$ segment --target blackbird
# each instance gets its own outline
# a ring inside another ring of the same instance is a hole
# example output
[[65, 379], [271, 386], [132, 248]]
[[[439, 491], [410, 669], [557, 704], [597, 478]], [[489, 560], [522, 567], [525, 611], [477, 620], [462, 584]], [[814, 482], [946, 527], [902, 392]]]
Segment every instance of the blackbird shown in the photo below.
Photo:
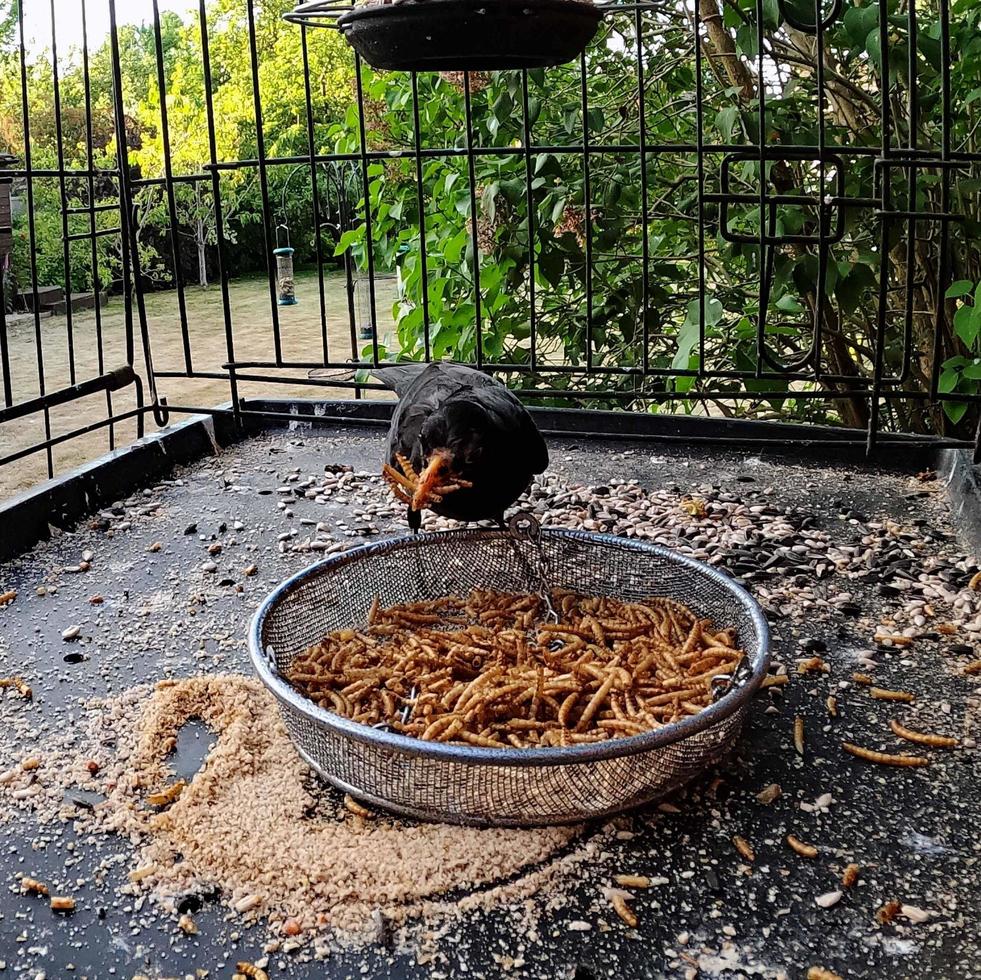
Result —
[[494, 520], [503, 525], [503, 513], [528, 488], [535, 474], [543, 473], [549, 462], [547, 447], [530, 414], [504, 385], [481, 372], [449, 362], [384, 365], [371, 373], [400, 397], [391, 422], [384, 475], [400, 500], [409, 506], [408, 521], [414, 533], [421, 527], [421, 511], [427, 508], [442, 516], [466, 522]]

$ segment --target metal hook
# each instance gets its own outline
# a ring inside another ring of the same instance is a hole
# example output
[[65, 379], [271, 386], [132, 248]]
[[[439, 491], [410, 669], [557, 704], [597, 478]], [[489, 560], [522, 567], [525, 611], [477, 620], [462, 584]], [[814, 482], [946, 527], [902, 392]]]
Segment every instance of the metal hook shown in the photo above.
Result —
[[158, 397], [157, 401], [152, 407], [152, 414], [157, 425], [162, 428], [169, 424], [169, 411], [167, 407], [167, 401], [166, 397]]

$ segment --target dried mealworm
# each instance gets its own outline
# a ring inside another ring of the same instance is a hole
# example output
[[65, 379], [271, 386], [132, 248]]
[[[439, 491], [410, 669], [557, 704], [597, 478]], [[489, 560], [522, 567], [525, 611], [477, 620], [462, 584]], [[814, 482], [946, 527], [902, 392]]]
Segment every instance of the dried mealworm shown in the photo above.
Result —
[[853, 673], [851, 676], [852, 681], [857, 684], [870, 686], [874, 683], [873, 679], [870, 675], [863, 673]]
[[153, 806], [165, 806], [175, 801], [180, 796], [187, 785], [186, 780], [180, 779], [175, 782], [161, 791], [147, 795], [147, 802]]
[[780, 675], [769, 675], [765, 677], [762, 683], [762, 687], [764, 689], [775, 686], [782, 686], [790, 682], [790, 676], [786, 674], [782, 674]]
[[141, 881], [157, 872], [157, 864], [151, 863], [135, 869], [128, 874], [128, 880], [135, 883]]
[[763, 789], [756, 797], [759, 802], [765, 805], [771, 804], [782, 795], [782, 788], [777, 783], [772, 783]]
[[15, 688], [20, 696], [26, 700], [32, 699], [32, 690], [21, 677], [17, 676], [0, 678], [0, 688], [11, 687]]
[[76, 899], [64, 896], [54, 896], [50, 898], [50, 907], [53, 911], [70, 913], [76, 909]]
[[0, 594], [0, 606], [5, 606], [15, 600], [17, 596], [17, 592], [14, 590], [10, 590]]
[[843, 741], [842, 746], [846, 752], [860, 759], [885, 765], [908, 767], [916, 767], [929, 765], [929, 758], [898, 754], [890, 754], [868, 749]]
[[812, 657], [798, 662], [797, 667], [799, 673], [804, 674], [812, 672], [830, 672], [830, 668], [821, 656], [812, 656]]
[[371, 819], [375, 816], [374, 812], [364, 806], [357, 801], [349, 794], [345, 794], [343, 802], [346, 809], [357, 816], [366, 819]]
[[843, 872], [841, 882], [843, 887], [850, 888], [854, 886], [858, 880], [860, 868], [858, 864], [851, 863], [846, 866]]
[[912, 645], [913, 641], [912, 637], [907, 637], [900, 634], [881, 634], [877, 633], [874, 637], [875, 643], [887, 643], [896, 646], [904, 647]]
[[752, 862], [755, 860], [755, 853], [751, 845], [741, 836], [736, 835], [732, 837], [732, 843], [741, 856], [746, 860]]
[[803, 842], [792, 834], [788, 834], [786, 840], [787, 844], [798, 854], [803, 857], [810, 858], [815, 858], [818, 854], [818, 849], [812, 845]]
[[614, 880], [617, 885], [626, 888], [639, 888], [644, 889], [650, 887], [651, 879], [647, 876], [631, 874], [619, 874], [614, 876]]
[[870, 696], [874, 699], [908, 703], [915, 701], [915, 695], [909, 692], [872, 687], [869, 692]]
[[793, 736], [795, 749], [798, 755], [804, 756], [804, 718], [796, 715], [794, 723]]
[[833, 717], [837, 717], [838, 713], [836, 697], [829, 695], [826, 700], [827, 713]]
[[895, 720], [890, 720], [890, 727], [894, 734], [908, 741], [922, 745], [939, 748], [952, 748], [958, 746], [958, 739], [930, 733], [920, 733], [907, 728]]
[[875, 915], [876, 921], [882, 924], [889, 924], [898, 915], [902, 907], [900, 902], [895, 900], [890, 900], [881, 906], [877, 911]]
[[972, 675], [981, 674], [981, 660], [975, 660], [966, 665], [961, 672], [966, 675]]
[[38, 880], [27, 876], [21, 878], [20, 887], [22, 892], [26, 894], [32, 894], [40, 896], [47, 896], [49, 893], [48, 887]]
[[614, 893], [611, 897], [611, 903], [617, 914], [629, 928], [636, 928], [638, 924], [637, 917], [630, 908], [624, 896], [618, 893]]
[[822, 966], [810, 966], [806, 975], [806, 980], [842, 980], [841, 976]]
[[236, 963], [236, 968], [239, 973], [246, 977], [251, 978], [251, 980], [268, 980], [268, 975], [266, 971], [250, 962], [244, 961], [240, 961]]

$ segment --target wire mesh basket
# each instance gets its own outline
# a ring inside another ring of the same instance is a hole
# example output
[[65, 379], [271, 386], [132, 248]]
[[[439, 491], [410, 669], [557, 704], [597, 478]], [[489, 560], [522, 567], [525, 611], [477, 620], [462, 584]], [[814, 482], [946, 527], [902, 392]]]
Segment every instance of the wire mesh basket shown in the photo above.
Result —
[[250, 654], [259, 677], [280, 702], [286, 727], [302, 757], [331, 783], [367, 803], [405, 816], [479, 825], [518, 826], [571, 823], [607, 816], [664, 796], [699, 775], [731, 750], [769, 665], [769, 629], [758, 605], [745, 590], [715, 568], [654, 545], [612, 536], [544, 528], [539, 539], [552, 588], [572, 589], [582, 594], [638, 601], [656, 595], [677, 599], [722, 628], [733, 629], [747, 655], [728, 690], [702, 712], [638, 736], [556, 748], [498, 749], [425, 741], [365, 726], [318, 707], [295, 690], [283, 676], [294, 658], [327, 633], [365, 622], [376, 595], [383, 606], [464, 594], [477, 587], [513, 592], [537, 592], [535, 542], [516, 542], [506, 531], [469, 529], [378, 542], [317, 563], [283, 583], [261, 605], [250, 627]]

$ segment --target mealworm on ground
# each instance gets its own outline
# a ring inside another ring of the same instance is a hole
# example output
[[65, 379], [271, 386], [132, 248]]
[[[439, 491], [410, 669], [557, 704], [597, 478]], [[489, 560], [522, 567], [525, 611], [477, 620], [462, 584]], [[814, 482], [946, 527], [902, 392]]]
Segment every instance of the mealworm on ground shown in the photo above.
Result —
[[611, 903], [618, 916], [622, 919], [627, 926], [631, 928], [636, 928], [638, 924], [638, 919], [627, 903], [626, 899], [622, 895], [614, 893], [611, 898]]
[[157, 864], [151, 863], [129, 872], [128, 879], [131, 882], [138, 882], [154, 874], [157, 870]]
[[804, 756], [804, 719], [800, 716], [795, 717], [793, 736], [795, 749], [798, 755]]
[[22, 877], [20, 884], [21, 891], [26, 894], [33, 894], [46, 897], [49, 893], [48, 887], [38, 880], [31, 877]]
[[876, 921], [882, 924], [887, 924], [891, 922], [901, 910], [902, 907], [900, 902], [896, 900], [890, 900], [881, 906], [875, 914]]
[[873, 679], [870, 675], [863, 673], [853, 673], [851, 676], [852, 682], [863, 685], [871, 685], [874, 683]]
[[962, 673], [966, 675], [973, 675], [981, 673], [981, 660], [977, 660], [968, 664], [963, 668]]
[[841, 882], [843, 887], [850, 888], [854, 886], [858, 880], [860, 868], [858, 864], [851, 863], [846, 866], [843, 872]]
[[781, 675], [769, 675], [765, 677], [762, 683], [762, 688], [766, 689], [773, 686], [780, 686], [789, 683], [790, 679], [789, 675], [783, 674]]
[[651, 881], [649, 877], [641, 875], [629, 874], [619, 874], [614, 876], [614, 881], [618, 885], [625, 888], [646, 888], [650, 887]]
[[256, 980], [268, 980], [268, 975], [265, 970], [248, 961], [240, 961], [236, 963], [237, 971], [244, 976]]
[[895, 720], [890, 720], [890, 727], [894, 734], [906, 740], [914, 743], [937, 748], [952, 748], [958, 746], [958, 739], [930, 733], [920, 733], [907, 728]]
[[815, 656], [798, 662], [797, 667], [799, 673], [804, 674], [811, 672], [829, 672], [830, 668], [821, 656]]
[[834, 972], [821, 966], [811, 966], [806, 975], [806, 980], [842, 980], [841, 976]]
[[837, 706], [837, 701], [836, 697], [829, 695], [826, 700], [827, 713], [833, 717], [837, 717], [838, 713]]
[[173, 802], [179, 797], [187, 785], [186, 780], [180, 779], [163, 790], [147, 796], [147, 801], [150, 805], [157, 806], [164, 806]]
[[739, 854], [747, 860], [751, 862], [755, 861], [755, 852], [750, 844], [741, 836], [736, 835], [732, 837], [732, 842]]
[[886, 765], [906, 767], [917, 767], [929, 765], [929, 758], [899, 754], [890, 754], [868, 749], [843, 741], [842, 746], [845, 751], [858, 758], [868, 761]]
[[76, 907], [76, 901], [74, 898], [62, 896], [55, 896], [50, 898], [50, 907], [53, 911], [64, 912], [72, 912]]
[[874, 699], [908, 703], [915, 701], [915, 695], [909, 692], [872, 687], [869, 692], [870, 696]]
[[803, 842], [792, 834], [788, 834], [786, 840], [787, 844], [798, 854], [803, 857], [812, 858], [818, 856], [818, 849], [812, 845]]

